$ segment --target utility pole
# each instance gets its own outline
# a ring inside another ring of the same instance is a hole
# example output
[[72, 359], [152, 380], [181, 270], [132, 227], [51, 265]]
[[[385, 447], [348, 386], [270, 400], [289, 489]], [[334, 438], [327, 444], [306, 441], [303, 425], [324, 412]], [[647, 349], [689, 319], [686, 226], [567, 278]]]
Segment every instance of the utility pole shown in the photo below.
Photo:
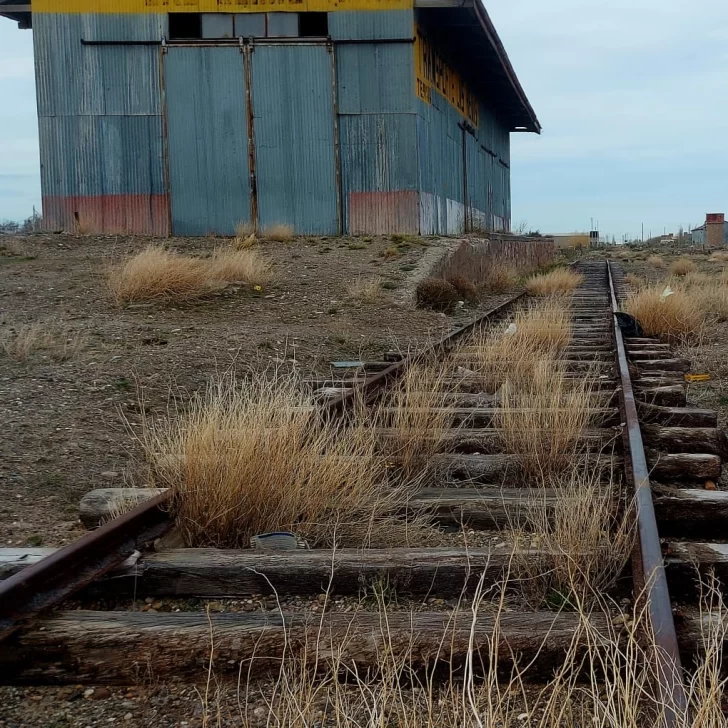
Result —
[[644, 242], [644, 223], [642, 223], [641, 241], [643, 244]]

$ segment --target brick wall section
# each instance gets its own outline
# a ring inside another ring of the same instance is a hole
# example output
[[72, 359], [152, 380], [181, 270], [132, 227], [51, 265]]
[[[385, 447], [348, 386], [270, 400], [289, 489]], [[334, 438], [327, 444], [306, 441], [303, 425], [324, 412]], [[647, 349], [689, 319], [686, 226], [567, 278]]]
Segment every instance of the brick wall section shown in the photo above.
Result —
[[552, 262], [555, 250], [553, 238], [528, 238], [511, 235], [491, 234], [488, 238], [463, 240], [451, 255], [445, 257], [432, 272], [433, 276], [446, 278], [455, 275], [461, 275], [476, 283], [485, 279], [488, 268], [494, 265], [502, 265], [512, 267], [518, 270], [531, 269], [547, 265]]

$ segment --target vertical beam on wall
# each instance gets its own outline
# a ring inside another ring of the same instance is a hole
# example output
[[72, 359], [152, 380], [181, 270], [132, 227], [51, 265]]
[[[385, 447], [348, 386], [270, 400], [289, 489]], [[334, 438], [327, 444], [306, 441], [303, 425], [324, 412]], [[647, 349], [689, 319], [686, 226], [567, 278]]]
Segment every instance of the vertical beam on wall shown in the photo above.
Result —
[[165, 185], [165, 193], [167, 201], [167, 217], [168, 227], [167, 236], [174, 235], [172, 219], [172, 203], [170, 169], [168, 137], [167, 110], [166, 94], [165, 71], [165, 57], [167, 54], [167, 48], [163, 39], [160, 49], [159, 70], [161, 99], [160, 97], [162, 121], [163, 146]]
[[341, 163], [340, 145], [339, 122], [339, 109], [337, 87], [336, 60], [336, 55], [334, 45], [330, 40], [327, 45], [331, 60], [331, 77], [332, 83], [333, 105], [334, 147], [335, 178], [337, 202], [337, 213], [338, 235], [344, 235], [343, 206], [343, 193]]
[[467, 131], [464, 124], [460, 123], [462, 143], [462, 156], [463, 178], [463, 196], [464, 218], [464, 232], [470, 232], [472, 227], [471, 214], [469, 207], [468, 195], [467, 172], [467, 141], [466, 137]]
[[254, 50], [254, 46], [251, 40], [250, 44], [240, 46], [244, 57], [243, 63], [244, 67], [246, 93], [247, 127], [249, 170], [251, 221], [253, 230], [257, 233], [259, 232], [257, 183], [254, 129], [253, 95], [252, 88], [252, 61], [251, 57]]

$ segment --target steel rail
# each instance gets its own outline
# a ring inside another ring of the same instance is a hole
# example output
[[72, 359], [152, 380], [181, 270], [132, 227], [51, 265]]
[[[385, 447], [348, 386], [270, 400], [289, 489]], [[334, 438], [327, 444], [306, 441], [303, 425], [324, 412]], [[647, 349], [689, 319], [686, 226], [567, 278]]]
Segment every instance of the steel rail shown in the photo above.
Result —
[[56, 605], [96, 579], [120, 564], [146, 543], [162, 535], [172, 524], [164, 508], [167, 494], [160, 494], [30, 566], [0, 582], [0, 641], [11, 634], [26, 621], [40, 612]]
[[679, 716], [684, 715], [687, 706], [680, 655], [656, 519], [649, 474], [636, 404], [623, 337], [616, 314], [619, 310], [611, 263], [607, 261], [607, 267], [613, 316], [614, 334], [621, 386], [620, 396], [626, 424], [625, 441], [635, 494], [638, 533], [639, 563], [641, 575], [637, 580], [642, 582], [635, 590], [635, 597], [639, 599], [642, 591], [647, 600], [647, 609], [657, 648], [656, 665], [660, 700], [665, 707], [665, 726], [669, 728], [677, 725]]
[[[140, 504], [127, 513], [113, 520], [12, 576], [0, 582], [0, 641], [24, 625], [27, 621], [41, 612], [57, 605], [99, 577], [118, 566], [144, 544], [160, 536], [172, 526], [167, 510], [170, 494], [166, 491]], [[330, 415], [342, 415], [361, 400], [370, 401], [386, 387], [398, 379], [408, 366], [428, 355], [449, 351], [459, 339], [481, 326], [491, 317], [503, 311], [521, 298], [525, 293], [520, 293], [495, 306], [421, 351], [409, 356], [362, 382], [360, 386], [327, 402], [323, 410]]]

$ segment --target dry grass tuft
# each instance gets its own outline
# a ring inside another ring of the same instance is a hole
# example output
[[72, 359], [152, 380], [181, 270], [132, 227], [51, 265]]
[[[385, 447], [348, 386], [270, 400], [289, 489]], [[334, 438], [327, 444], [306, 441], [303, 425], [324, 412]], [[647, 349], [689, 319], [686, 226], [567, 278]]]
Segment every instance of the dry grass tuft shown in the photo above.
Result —
[[629, 285], [635, 288], [641, 287], [645, 282], [643, 278], [639, 276], [632, 273], [630, 273], [625, 276], [625, 282]]
[[396, 247], [388, 247], [380, 254], [385, 260], [389, 260], [397, 258], [401, 255], [401, 251]]
[[254, 286], [261, 286], [268, 285], [272, 279], [271, 266], [263, 260], [257, 251], [248, 249], [234, 250], [227, 248], [216, 248], [206, 266], [208, 275], [211, 281], [242, 282]]
[[487, 293], [498, 294], [506, 292], [513, 288], [518, 281], [518, 276], [515, 270], [511, 267], [499, 264], [493, 264], [488, 269], [484, 280], [480, 283], [480, 288]]
[[501, 404], [495, 422], [506, 451], [519, 455], [524, 471], [532, 475], [542, 476], [567, 469], [579, 453], [580, 441], [585, 429], [590, 425], [596, 424], [592, 412], [592, 394], [595, 383], [588, 375], [575, 382], [567, 380], [563, 366], [548, 356], [535, 362], [530, 377], [519, 377], [514, 383], [507, 379], [501, 389]]
[[142, 438], [153, 486], [172, 489], [172, 511], [187, 545], [245, 549], [252, 535], [289, 529], [308, 539], [311, 546], [348, 546], [405, 545], [431, 531], [416, 519], [410, 521], [390, 515], [402, 511], [412, 492], [407, 481], [389, 479], [385, 461], [376, 454], [376, 430], [363, 417], [347, 427], [341, 420], [323, 420], [290, 376], [257, 374], [244, 383], [227, 376], [210, 385], [205, 395], [194, 399], [184, 413], [172, 421], [147, 422]]
[[728, 261], [728, 250], [720, 250], [713, 252], [710, 256], [710, 260], [714, 262], [724, 263]]
[[728, 321], [728, 285], [723, 284], [719, 284], [713, 280], [712, 284], [694, 288], [690, 291], [690, 295], [697, 301], [697, 304], [705, 314], [713, 315], [720, 322]]
[[664, 260], [661, 256], [657, 255], [652, 255], [647, 258], [646, 262], [653, 267], [663, 269], [661, 268], [665, 268], [666, 264]]
[[564, 268], [558, 268], [546, 274], [541, 274], [531, 277], [526, 283], [526, 289], [530, 295], [540, 296], [566, 295], [571, 293], [583, 282], [583, 276], [568, 269]]
[[67, 328], [35, 322], [21, 326], [15, 331], [6, 331], [0, 337], [0, 348], [6, 356], [22, 362], [26, 361], [35, 353], [42, 353], [54, 361], [65, 361], [77, 357], [85, 343], [85, 337], [80, 332], [74, 332]]
[[541, 487], [551, 489], [551, 502], [537, 501], [526, 510], [524, 529], [516, 532], [520, 542], [530, 542], [534, 548], [516, 552], [513, 570], [519, 593], [532, 608], [568, 606], [573, 609], [593, 604], [598, 597], [613, 587], [629, 559], [634, 545], [634, 535], [628, 515], [620, 515], [617, 487], [612, 482], [604, 483], [601, 470], [572, 457], [570, 470], [556, 476], [545, 476], [538, 482]]
[[697, 271], [697, 265], [691, 259], [682, 257], [676, 260], [671, 264], [670, 269], [671, 273], [676, 276], [685, 276], [690, 273]]
[[459, 275], [455, 275], [447, 277], [446, 281], [452, 285], [463, 300], [473, 303], [478, 301], [478, 292], [474, 284], [469, 280], [463, 276]]
[[170, 301], [181, 301], [196, 298], [207, 294], [212, 290], [205, 264], [201, 259], [185, 256], [156, 245], [150, 245], [141, 252], [128, 259], [124, 263], [110, 268], [107, 274], [107, 282], [113, 296], [118, 304], [130, 302], [155, 300]]
[[263, 285], [271, 280], [270, 266], [261, 259], [256, 251], [250, 250], [216, 249], [209, 260], [182, 255], [159, 246], [152, 245], [118, 265], [107, 269], [107, 284], [117, 304], [146, 301], [172, 302], [189, 300], [202, 297], [222, 288], [230, 281], [243, 281], [252, 285]]
[[291, 242], [294, 237], [294, 230], [292, 226], [283, 224], [275, 224], [266, 228], [262, 231], [261, 236], [264, 239], [279, 242]]
[[375, 303], [384, 297], [384, 292], [382, 288], [382, 279], [378, 277], [366, 280], [359, 278], [348, 285], [347, 292], [347, 298], [358, 301], [362, 303]]
[[257, 242], [256, 232], [252, 223], [241, 221], [236, 225], [235, 237], [231, 246], [236, 250], [244, 250], [253, 247]]
[[425, 278], [418, 283], [415, 291], [416, 305], [421, 308], [428, 308], [436, 311], [445, 312], [450, 312], [454, 310], [459, 300], [459, 296], [457, 291], [451, 284], [444, 280], [439, 278]]
[[375, 418], [393, 434], [387, 443], [387, 453], [396, 459], [399, 469], [408, 481], [420, 481], [424, 479], [429, 460], [439, 451], [446, 432], [451, 428], [453, 419], [452, 408], [447, 406], [448, 380], [449, 371], [442, 367], [416, 363], [409, 367], [396, 387], [382, 402], [382, 408]]
[[675, 285], [679, 285], [690, 288], [710, 286], [716, 283], [716, 279], [712, 276], [708, 274], [696, 271], [692, 271], [681, 278], [675, 279]]
[[475, 347], [475, 368], [482, 377], [485, 390], [493, 393], [508, 380], [514, 385], [532, 379], [536, 366], [543, 360], [553, 361], [572, 339], [572, 326], [568, 305], [561, 298], [551, 298], [537, 303], [517, 312], [512, 324], [507, 324], [495, 331], [478, 333], [465, 345]]
[[645, 288], [628, 296], [624, 306], [625, 311], [636, 318], [647, 336], [659, 336], [671, 343], [684, 344], [701, 335], [705, 320], [705, 311], [698, 297], [685, 290], [676, 290], [671, 296], [663, 297], [664, 283]]

